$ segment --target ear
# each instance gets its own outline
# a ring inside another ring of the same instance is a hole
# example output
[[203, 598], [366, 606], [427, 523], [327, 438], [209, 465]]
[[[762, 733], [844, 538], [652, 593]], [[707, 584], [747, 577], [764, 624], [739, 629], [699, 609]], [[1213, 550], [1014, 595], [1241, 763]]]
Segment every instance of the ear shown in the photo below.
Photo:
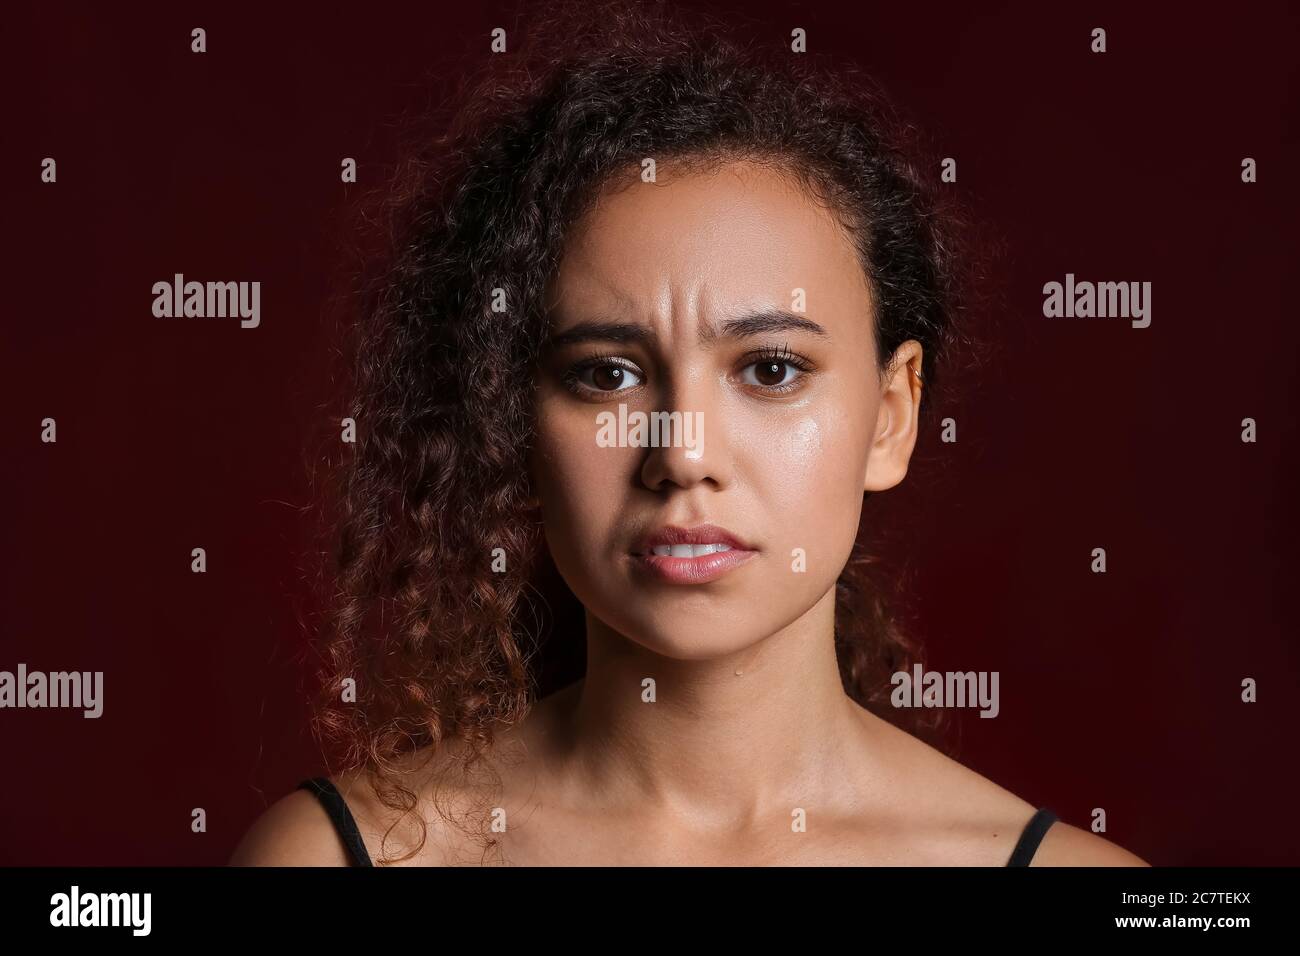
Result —
[[917, 426], [923, 382], [921, 378], [922, 348], [916, 340], [908, 340], [895, 351], [884, 378], [873, 438], [868, 457], [863, 491], [870, 492], [886, 490], [899, 484], [905, 476], [917, 438]]

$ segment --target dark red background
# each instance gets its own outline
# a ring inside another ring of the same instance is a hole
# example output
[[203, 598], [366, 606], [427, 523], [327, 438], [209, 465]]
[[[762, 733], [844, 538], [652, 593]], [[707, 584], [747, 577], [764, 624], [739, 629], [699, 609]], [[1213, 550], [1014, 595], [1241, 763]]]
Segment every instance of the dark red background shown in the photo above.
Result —
[[[834, 49], [866, 66], [959, 168], [958, 190], [1006, 246], [985, 284], [995, 303], [975, 317], [1000, 350], [960, 410], [958, 445], [926, 435], [905, 486], [872, 503], [906, 531], [917, 622], [934, 668], [1000, 671], [1002, 716], [959, 715], [962, 762], [1079, 826], [1106, 807], [1110, 838], [1156, 864], [1300, 864], [1296, 795], [1297, 631], [1293, 618], [1296, 444], [1297, 15], [1280, 3], [1136, 11], [1131, 4], [965, 4], [712, 3], [769, 24], [773, 44], [803, 25], [814, 49]], [[395, 116], [417, 113], [454, 77], [465, 54], [485, 58], [490, 28], [516, 25], [509, 7], [495, 4], [343, 5], [292, 12], [211, 4], [188, 14], [160, 2], [143, 13], [91, 4], [10, 11], [6, 39], [6, 298], [0, 416], [6, 460], [0, 669], [104, 670], [104, 717], [54, 710], [1, 711], [0, 862], [30, 864], [221, 864], [261, 808], [322, 766], [306, 727], [302, 565], [305, 437], [340, 412], [327, 378], [326, 299], [339, 280], [349, 187], [338, 180], [341, 157], [357, 157], [363, 186], [380, 182], [396, 156]], [[263, 324], [153, 318], [151, 284], [177, 271], [195, 279], [261, 280]], [[1152, 326], [1138, 330], [1122, 319], [1045, 320], [1041, 286], [1069, 272], [1081, 279], [1152, 281]], [[189, 53], [191, 27], [207, 28], [209, 53]], [[1105, 546], [1110, 572], [1089, 574], [1089, 552]], [[1092, 27], [1107, 28], [1109, 53], [1088, 52]], [[58, 159], [58, 185], [38, 181], [43, 157]], [[208, 549], [208, 574], [188, 571], [193, 546]], [[58, 419], [58, 444], [38, 441], [43, 417]], [[1239, 702], [1244, 676], [1259, 680], [1259, 703]], [[1238, 440], [1245, 416], [1259, 420], [1258, 444]], [[207, 808], [208, 833], [190, 832], [191, 808]], [[1259, 161], [1259, 182], [1240, 182], [1244, 156]]]

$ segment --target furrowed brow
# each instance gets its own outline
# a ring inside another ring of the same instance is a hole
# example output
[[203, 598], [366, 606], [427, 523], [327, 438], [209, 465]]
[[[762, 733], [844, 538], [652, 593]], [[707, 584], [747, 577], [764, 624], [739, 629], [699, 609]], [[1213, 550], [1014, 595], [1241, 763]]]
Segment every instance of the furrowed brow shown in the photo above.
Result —
[[828, 337], [829, 333], [818, 323], [782, 309], [767, 309], [741, 315], [723, 322], [718, 330], [708, 329], [704, 330], [703, 337], [706, 342], [718, 337], [742, 338], [778, 332], [804, 332], [823, 337]]
[[[706, 344], [720, 337], [743, 338], [780, 332], [804, 332], [825, 338], [830, 334], [819, 324], [809, 319], [781, 309], [767, 309], [734, 317], [723, 322], [719, 328], [703, 327], [700, 336]], [[591, 341], [602, 341], [620, 343], [642, 343], [655, 339], [655, 333], [648, 327], [632, 323], [615, 322], [583, 321], [562, 332], [551, 336], [548, 340], [549, 347], [554, 348]]]
[[604, 341], [620, 343], [643, 342], [653, 338], [655, 334], [648, 327], [630, 323], [588, 321], [578, 323], [563, 332], [551, 336], [547, 344], [553, 349], [573, 344], [591, 341]]

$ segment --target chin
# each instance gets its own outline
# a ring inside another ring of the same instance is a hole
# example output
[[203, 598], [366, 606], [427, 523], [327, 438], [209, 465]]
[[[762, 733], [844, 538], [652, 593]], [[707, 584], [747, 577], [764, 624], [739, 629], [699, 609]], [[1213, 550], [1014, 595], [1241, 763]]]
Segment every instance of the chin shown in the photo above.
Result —
[[626, 613], [620, 615], [621, 623], [610, 623], [611, 628], [632, 642], [656, 654], [673, 660], [700, 661], [726, 657], [754, 646], [772, 631], [750, 624], [738, 625], [737, 621], [744, 618], [738, 609], [719, 608], [708, 614], [677, 613], [671, 614], [655, 613], [652, 620], [626, 620]]

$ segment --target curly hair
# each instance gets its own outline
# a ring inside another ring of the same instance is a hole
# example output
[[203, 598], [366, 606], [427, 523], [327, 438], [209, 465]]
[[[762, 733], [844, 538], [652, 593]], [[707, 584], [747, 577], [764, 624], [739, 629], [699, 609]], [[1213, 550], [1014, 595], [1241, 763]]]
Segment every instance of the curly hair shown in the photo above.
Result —
[[[494, 56], [443, 108], [422, 117], [439, 131], [411, 150], [365, 211], [384, 246], [363, 269], [343, 350], [356, 442], [337, 451], [327, 511], [333, 558], [323, 631], [323, 671], [315, 726], [346, 770], [364, 770], [384, 805], [411, 814], [419, 803], [396, 769], [399, 759], [453, 740], [463, 744], [464, 768], [483, 760], [501, 728], [522, 720], [534, 699], [581, 676], [581, 608], [554, 571], [534, 512], [527, 461], [534, 434], [533, 375], [547, 333], [542, 293], [559, 264], [567, 229], [585, 212], [610, 174], [647, 156], [703, 167], [740, 157], [773, 165], [798, 177], [808, 194], [835, 209], [852, 234], [877, 307], [875, 338], [882, 377], [895, 347], [912, 338], [924, 347], [922, 420], [932, 409], [944, 359], [957, 343], [958, 276], [953, 227], [907, 149], [910, 131], [856, 67], [825, 69], [808, 54], [729, 39], [735, 24], [690, 23], [661, 6], [618, 2], [552, 7], [519, 51]], [[878, 581], [865, 519], [837, 586], [835, 641], [844, 691], [868, 710], [922, 737], [936, 732], [938, 720], [889, 706], [890, 675], [915, 663], [920, 653], [891, 610], [896, 582]], [[505, 574], [492, 570], [495, 548], [507, 555]], [[493, 310], [501, 289], [509, 311]]]

